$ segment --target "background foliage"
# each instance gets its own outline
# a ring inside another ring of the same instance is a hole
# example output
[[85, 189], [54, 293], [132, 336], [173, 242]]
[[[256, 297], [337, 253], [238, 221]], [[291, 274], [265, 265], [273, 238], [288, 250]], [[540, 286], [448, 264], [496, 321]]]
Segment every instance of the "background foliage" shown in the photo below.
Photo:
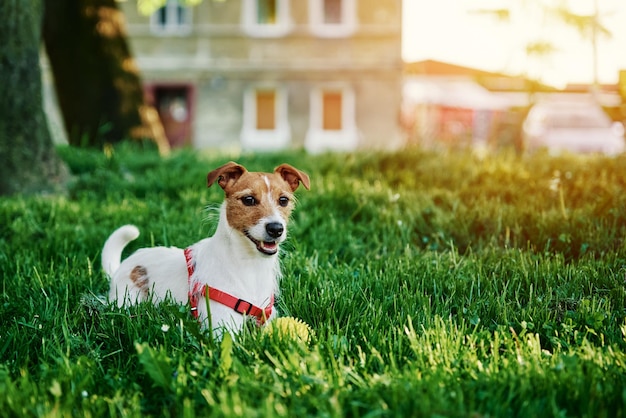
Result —
[[626, 159], [500, 155], [481, 159], [468, 154], [441, 155], [410, 151], [394, 154], [353, 154], [310, 156], [297, 152], [236, 157], [250, 169], [266, 171], [286, 161], [311, 174], [311, 192], [298, 191], [299, 200], [282, 260], [284, 273], [279, 309], [309, 323], [316, 333], [311, 346], [267, 338], [253, 327], [235, 340], [216, 341], [201, 331], [184, 307], [168, 304], [117, 309], [101, 301], [109, 286], [99, 266], [99, 251], [108, 234], [119, 225], [134, 222], [143, 233], [128, 251], [151, 245], [185, 246], [213, 233], [212, 210], [223, 199], [220, 188], [206, 189], [205, 173], [234, 157], [226, 155], [204, 156], [183, 150], [164, 160], [155, 153], [126, 145], [104, 153], [66, 148], [59, 150], [75, 176], [68, 195], [0, 199], [0, 274], [3, 278], [0, 313], [0, 409], [8, 415], [143, 416], [376, 415], [623, 416], [626, 399], [626, 247]]

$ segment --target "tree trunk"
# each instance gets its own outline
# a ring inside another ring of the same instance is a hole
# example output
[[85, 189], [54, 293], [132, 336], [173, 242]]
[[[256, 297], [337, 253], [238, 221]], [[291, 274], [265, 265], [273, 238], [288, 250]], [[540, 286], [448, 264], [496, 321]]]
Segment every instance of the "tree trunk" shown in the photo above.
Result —
[[128, 48], [123, 14], [118, 8], [115, 0], [47, 0], [43, 28], [44, 41], [55, 81], [57, 95], [70, 145], [101, 147], [108, 143], [115, 143], [137, 135], [155, 140], [162, 154], [170, 150], [166, 137], [157, 135], [162, 129], [160, 120], [149, 117], [150, 110], [145, 106], [140, 76]]
[[56, 154], [43, 109], [41, 75], [39, 60], [43, 6], [42, 0], [1, 0], [0, 8], [0, 195], [6, 195], [20, 192], [29, 193], [52, 190], [64, 182], [68, 172], [64, 164]]

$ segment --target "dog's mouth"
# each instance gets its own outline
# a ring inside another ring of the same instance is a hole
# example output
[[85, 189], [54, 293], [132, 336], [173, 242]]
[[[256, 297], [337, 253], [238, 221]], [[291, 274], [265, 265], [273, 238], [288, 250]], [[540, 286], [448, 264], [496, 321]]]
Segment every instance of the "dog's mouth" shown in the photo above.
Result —
[[248, 233], [245, 234], [250, 241], [254, 243], [258, 251], [266, 255], [273, 255], [277, 253], [278, 249], [278, 242], [274, 241], [265, 241], [257, 240]]

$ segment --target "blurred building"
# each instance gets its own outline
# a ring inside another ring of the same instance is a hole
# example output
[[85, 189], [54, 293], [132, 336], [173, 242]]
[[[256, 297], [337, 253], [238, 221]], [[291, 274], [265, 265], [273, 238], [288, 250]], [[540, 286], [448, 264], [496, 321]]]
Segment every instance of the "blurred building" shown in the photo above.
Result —
[[[619, 95], [626, 90], [622, 85], [609, 85], [569, 84], [562, 91], [522, 76], [490, 72], [434, 60], [425, 60], [406, 64], [403, 92], [402, 119], [408, 142], [427, 148], [450, 149], [472, 147], [486, 147], [490, 149], [512, 147], [519, 151], [524, 148], [522, 126], [529, 109], [536, 103], [557, 98], [574, 102], [586, 102], [591, 97], [615, 121], [624, 122], [624, 99]], [[626, 80], [625, 71], [620, 78]]]
[[532, 95], [548, 93], [556, 90], [521, 76], [496, 73], [434, 60], [425, 60], [416, 62], [406, 63], [402, 112], [405, 130], [409, 142], [428, 148], [451, 149], [473, 147], [494, 149], [504, 147], [521, 148], [521, 123], [529, 105]]
[[165, 6], [151, 16], [144, 16], [137, 12], [137, 1], [119, 3], [126, 16], [130, 44], [143, 78], [147, 96], [158, 111], [172, 146], [190, 145], [196, 148], [238, 146], [247, 150], [273, 150], [304, 146], [310, 152], [399, 147], [402, 140], [398, 120], [402, 91], [401, 24], [401, 2], [395, 0], [206, 0], [192, 8], [183, 7], [175, 0], [168, 0]]

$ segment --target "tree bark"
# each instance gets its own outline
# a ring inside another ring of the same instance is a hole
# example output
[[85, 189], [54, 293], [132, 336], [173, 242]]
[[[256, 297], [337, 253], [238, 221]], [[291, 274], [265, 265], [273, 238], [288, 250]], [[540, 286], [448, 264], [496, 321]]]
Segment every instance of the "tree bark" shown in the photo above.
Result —
[[68, 171], [64, 164], [56, 154], [43, 109], [41, 75], [39, 60], [43, 6], [42, 0], [1, 0], [0, 8], [0, 195], [7, 195], [17, 193], [33, 193], [43, 191], [50, 191], [60, 186], [67, 179]]
[[155, 140], [162, 154], [170, 151], [166, 137], [157, 135], [162, 129], [160, 120], [146, 117], [146, 112], [150, 113], [144, 101], [141, 80], [128, 46], [123, 14], [118, 8], [115, 0], [47, 0], [43, 28], [43, 36], [54, 78], [57, 95], [70, 145], [99, 147], [137, 136], [146, 137]]

